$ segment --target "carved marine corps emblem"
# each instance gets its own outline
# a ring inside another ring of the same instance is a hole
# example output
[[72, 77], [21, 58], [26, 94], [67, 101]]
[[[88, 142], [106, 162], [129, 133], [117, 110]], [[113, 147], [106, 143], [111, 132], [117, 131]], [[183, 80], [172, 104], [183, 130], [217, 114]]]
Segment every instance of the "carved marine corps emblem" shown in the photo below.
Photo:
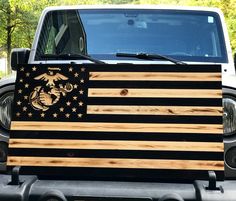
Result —
[[67, 96], [65, 95], [73, 90], [73, 85], [69, 82], [64, 85], [60, 84], [56, 85], [56, 82], [68, 80], [68, 77], [65, 76], [58, 72], [56, 72], [62, 70], [59, 68], [48, 68], [49, 71], [34, 78], [36, 80], [42, 80], [46, 82], [46, 86], [36, 86], [33, 91], [33, 92], [30, 93], [29, 100], [30, 103], [35, 110], [40, 110], [44, 111], [48, 110], [51, 106], [55, 104], [60, 100], [61, 96]]

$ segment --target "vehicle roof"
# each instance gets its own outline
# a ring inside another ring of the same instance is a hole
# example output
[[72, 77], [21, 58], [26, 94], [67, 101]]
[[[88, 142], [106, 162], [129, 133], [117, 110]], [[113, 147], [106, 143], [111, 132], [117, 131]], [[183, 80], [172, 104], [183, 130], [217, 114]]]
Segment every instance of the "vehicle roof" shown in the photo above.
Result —
[[208, 11], [221, 13], [221, 10], [218, 8], [213, 7], [209, 7], [183, 6], [164, 5], [78, 5], [76, 6], [54, 6], [45, 8], [45, 10], [46, 12], [52, 10], [60, 10], [79, 9], [148, 9], [154, 9], [173, 10], [181, 10], [204, 11]]

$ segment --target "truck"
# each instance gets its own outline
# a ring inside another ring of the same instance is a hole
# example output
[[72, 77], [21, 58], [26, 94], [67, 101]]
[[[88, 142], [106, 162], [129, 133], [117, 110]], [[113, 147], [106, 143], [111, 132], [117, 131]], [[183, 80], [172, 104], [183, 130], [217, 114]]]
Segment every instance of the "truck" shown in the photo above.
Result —
[[[16, 75], [0, 80], [0, 200], [39, 201], [119, 200], [198, 201], [236, 201], [236, 63], [231, 48], [223, 13], [218, 8], [196, 7], [177, 7], [152, 5], [99, 6], [48, 7], [42, 12], [31, 49], [23, 48], [16, 48], [12, 50], [11, 61], [12, 70], [18, 70]], [[81, 106], [76, 122], [66, 120]], [[82, 96], [71, 94], [71, 101], [64, 99], [85, 83], [88, 87], [78, 89], [77, 93]], [[72, 105], [76, 99], [78, 108]]]

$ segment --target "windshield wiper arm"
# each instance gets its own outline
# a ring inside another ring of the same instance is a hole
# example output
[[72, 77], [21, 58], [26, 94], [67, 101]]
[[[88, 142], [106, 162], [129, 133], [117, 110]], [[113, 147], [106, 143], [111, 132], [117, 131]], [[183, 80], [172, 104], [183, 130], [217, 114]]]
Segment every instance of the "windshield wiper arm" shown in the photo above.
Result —
[[155, 59], [159, 59], [173, 62], [174, 63], [177, 65], [188, 65], [184, 62], [180, 61], [173, 58], [158, 54], [154, 54], [140, 53], [135, 54], [133, 53], [116, 53], [116, 56], [119, 57], [132, 57], [140, 59], [148, 60]]
[[106, 64], [105, 62], [95, 59], [87, 55], [82, 54], [78, 53], [74, 54], [69, 54], [69, 53], [67, 54], [44, 54], [39, 56], [42, 58], [54, 58], [69, 59], [84, 59], [94, 62], [96, 64]]

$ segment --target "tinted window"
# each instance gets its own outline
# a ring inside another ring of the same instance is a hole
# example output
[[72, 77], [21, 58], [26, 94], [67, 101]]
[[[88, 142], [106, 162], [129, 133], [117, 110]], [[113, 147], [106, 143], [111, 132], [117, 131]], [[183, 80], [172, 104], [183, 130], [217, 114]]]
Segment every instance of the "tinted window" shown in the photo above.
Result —
[[[47, 38], [47, 44], [40, 39], [40, 44], [38, 50], [38, 56], [43, 53], [72, 53], [81, 52], [102, 59], [116, 59], [115, 54], [119, 52], [134, 53], [138, 53], [142, 52], [155, 54], [156, 53], [173, 57], [177, 59], [189, 61], [222, 62], [227, 62], [225, 46], [221, 24], [218, 15], [212, 12], [177, 11], [163, 10], [107, 10], [92, 10], [66, 11], [61, 11], [60, 15], [54, 16], [50, 13], [51, 17], [46, 17], [40, 38]], [[58, 47], [58, 41], [55, 40], [58, 35], [61, 25], [57, 25], [55, 34], [55, 25], [60, 23], [67, 25], [67, 30], [63, 32]]]

